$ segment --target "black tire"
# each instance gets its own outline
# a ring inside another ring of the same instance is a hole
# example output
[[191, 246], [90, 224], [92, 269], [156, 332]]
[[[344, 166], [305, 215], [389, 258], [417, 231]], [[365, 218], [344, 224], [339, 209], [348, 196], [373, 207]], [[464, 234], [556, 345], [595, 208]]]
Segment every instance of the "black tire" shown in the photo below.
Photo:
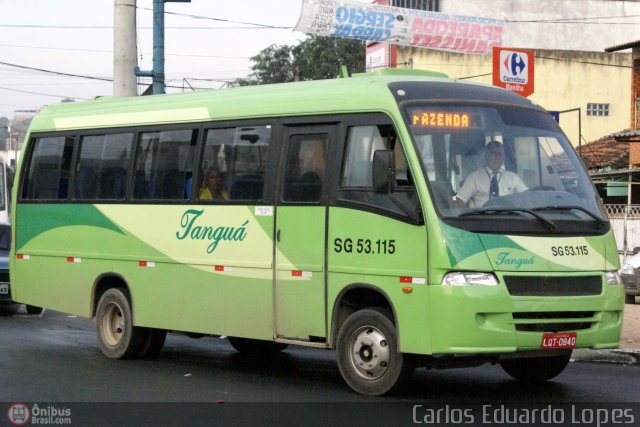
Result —
[[625, 303], [630, 304], [635, 304], [635, 295], [625, 294]]
[[43, 308], [41, 307], [34, 306], [30, 305], [25, 305], [26, 310], [28, 314], [35, 315], [39, 315], [43, 312]]
[[19, 304], [11, 303], [0, 303], [0, 315], [13, 315], [17, 313], [19, 309]]
[[364, 395], [381, 395], [397, 391], [409, 379], [415, 368], [413, 361], [410, 355], [399, 353], [396, 327], [386, 314], [376, 309], [364, 309], [354, 313], [348, 317], [338, 332], [337, 343], [337, 359], [339, 368], [343, 378], [352, 389]]
[[570, 360], [571, 352], [559, 356], [515, 359], [502, 360], [500, 363], [504, 371], [512, 377], [520, 381], [528, 383], [540, 383], [553, 378], [560, 374], [566, 367]]
[[97, 334], [101, 349], [104, 355], [113, 359], [130, 359], [140, 357], [149, 343], [149, 329], [133, 326], [131, 306], [129, 300], [123, 291], [117, 288], [113, 288], [106, 291], [99, 300], [96, 314]]
[[159, 329], [148, 328], [146, 331], [147, 333], [147, 338], [144, 347], [141, 352], [139, 356], [141, 358], [148, 359], [152, 359], [156, 358], [161, 351], [164, 345], [166, 339], [167, 331]]
[[232, 337], [228, 337], [228, 340], [235, 350], [243, 354], [251, 356], [272, 356], [282, 351], [288, 347], [288, 345], [271, 341]]

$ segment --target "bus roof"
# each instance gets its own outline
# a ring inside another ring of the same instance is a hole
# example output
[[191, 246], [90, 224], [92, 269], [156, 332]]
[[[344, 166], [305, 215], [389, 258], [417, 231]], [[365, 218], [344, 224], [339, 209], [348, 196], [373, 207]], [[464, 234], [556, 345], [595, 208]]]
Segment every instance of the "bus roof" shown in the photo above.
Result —
[[248, 118], [313, 115], [373, 111], [391, 111], [396, 103], [388, 85], [395, 82], [447, 82], [488, 87], [477, 83], [449, 79], [444, 74], [419, 70], [381, 69], [371, 73], [355, 74], [350, 78], [345, 78], [252, 86], [197, 92], [124, 98], [114, 97], [102, 97], [90, 101], [55, 104], [44, 109], [32, 120], [30, 132], [34, 132], [171, 123], [188, 123], [217, 120], [228, 120]]

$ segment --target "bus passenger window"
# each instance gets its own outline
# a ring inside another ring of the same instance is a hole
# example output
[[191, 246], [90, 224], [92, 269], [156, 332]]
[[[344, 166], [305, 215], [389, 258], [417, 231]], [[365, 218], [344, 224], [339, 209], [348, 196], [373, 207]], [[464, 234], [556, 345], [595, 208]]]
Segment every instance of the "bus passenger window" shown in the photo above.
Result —
[[81, 137], [79, 156], [74, 182], [74, 198], [82, 200], [101, 199], [105, 200], [124, 199], [126, 187], [126, 178], [133, 137], [131, 133], [120, 134], [96, 135]]
[[264, 199], [264, 178], [266, 171], [266, 164], [271, 134], [271, 125], [248, 126], [208, 130], [200, 170], [200, 181], [197, 192], [197, 198], [204, 201], [211, 200], [236, 200], [259, 201]]
[[290, 202], [317, 202], [321, 200], [325, 165], [325, 159], [329, 137], [329, 134], [301, 134], [299, 135], [291, 135], [287, 157], [287, 163], [285, 175], [284, 200]]
[[28, 160], [27, 170], [22, 189], [22, 195], [23, 199], [44, 200], [66, 199], [68, 194], [70, 170], [74, 141], [73, 137], [45, 137], [34, 140], [34, 147]]
[[189, 193], [187, 186], [191, 182], [192, 166], [197, 138], [197, 131], [191, 130], [176, 130], [174, 131], [162, 131], [142, 133], [139, 138], [136, 156], [136, 166], [134, 172], [134, 199], [184, 200]]

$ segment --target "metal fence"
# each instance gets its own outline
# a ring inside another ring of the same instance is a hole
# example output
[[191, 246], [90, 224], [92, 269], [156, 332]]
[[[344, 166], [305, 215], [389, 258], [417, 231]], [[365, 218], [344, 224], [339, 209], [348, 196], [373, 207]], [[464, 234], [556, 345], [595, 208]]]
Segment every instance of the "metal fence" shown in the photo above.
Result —
[[610, 220], [616, 240], [618, 251], [621, 256], [621, 261], [625, 261], [626, 257], [633, 253], [633, 249], [640, 246], [640, 205], [614, 204], [604, 205]]

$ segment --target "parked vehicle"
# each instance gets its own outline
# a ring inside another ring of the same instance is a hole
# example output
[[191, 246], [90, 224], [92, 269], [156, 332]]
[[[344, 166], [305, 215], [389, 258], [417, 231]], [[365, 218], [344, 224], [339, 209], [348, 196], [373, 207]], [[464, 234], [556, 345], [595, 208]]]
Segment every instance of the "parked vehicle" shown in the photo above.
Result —
[[[10, 224], [4, 223], [0, 223], [0, 312], [11, 314], [16, 313], [20, 305], [11, 300], [11, 294], [9, 268], [9, 254], [11, 242], [11, 228]], [[40, 314], [44, 310], [40, 307], [26, 305], [26, 309], [29, 314]]]
[[634, 250], [635, 254], [627, 260], [619, 271], [625, 290], [625, 302], [629, 304], [634, 304], [636, 297], [640, 295], [640, 252]]

